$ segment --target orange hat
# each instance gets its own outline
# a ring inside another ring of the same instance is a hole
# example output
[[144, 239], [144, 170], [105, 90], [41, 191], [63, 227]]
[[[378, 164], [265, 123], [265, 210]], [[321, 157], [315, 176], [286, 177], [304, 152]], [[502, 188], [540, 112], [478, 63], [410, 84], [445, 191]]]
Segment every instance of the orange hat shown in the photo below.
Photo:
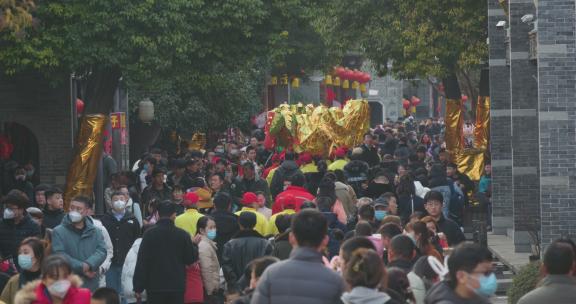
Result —
[[182, 205], [186, 207], [188, 207], [196, 205], [199, 200], [199, 196], [194, 192], [187, 192], [184, 197], [183, 200]]
[[247, 192], [243, 194], [241, 202], [242, 205], [250, 205], [256, 203], [258, 203], [258, 198], [256, 194], [252, 192]]

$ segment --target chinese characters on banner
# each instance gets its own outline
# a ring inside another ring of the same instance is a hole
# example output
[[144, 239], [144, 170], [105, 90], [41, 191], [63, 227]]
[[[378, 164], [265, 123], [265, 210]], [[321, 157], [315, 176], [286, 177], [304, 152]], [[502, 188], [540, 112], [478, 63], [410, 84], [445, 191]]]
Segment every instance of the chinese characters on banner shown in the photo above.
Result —
[[120, 144], [122, 145], [126, 145], [128, 144], [127, 139], [126, 116], [127, 115], [123, 112], [116, 112], [110, 114], [110, 121], [111, 127], [113, 131], [119, 130], [120, 140]]
[[112, 151], [111, 155], [118, 161], [121, 168], [127, 169], [129, 165], [128, 162], [128, 148], [129, 140], [128, 135], [127, 116], [125, 112], [114, 112], [110, 114], [110, 127], [112, 135]]

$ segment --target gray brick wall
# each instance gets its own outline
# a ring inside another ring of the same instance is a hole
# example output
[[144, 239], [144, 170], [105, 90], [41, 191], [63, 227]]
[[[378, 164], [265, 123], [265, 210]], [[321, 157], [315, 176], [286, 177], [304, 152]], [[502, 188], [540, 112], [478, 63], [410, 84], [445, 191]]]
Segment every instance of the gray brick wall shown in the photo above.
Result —
[[510, 88], [512, 115], [512, 157], [513, 163], [512, 172], [513, 184], [514, 242], [517, 251], [530, 251], [530, 242], [527, 232], [537, 232], [539, 228], [539, 160], [538, 139], [539, 133], [537, 121], [538, 117], [538, 92], [537, 69], [535, 62], [529, 60], [529, 33], [533, 27], [521, 21], [521, 17], [527, 14], [535, 14], [535, 8], [532, 1], [518, 0], [510, 0], [509, 5], [510, 51]]
[[539, 109], [540, 113], [539, 124], [540, 130], [539, 139], [541, 160], [540, 167], [541, 233], [543, 246], [559, 237], [564, 236], [576, 237], [576, 72], [576, 55], [575, 22], [576, 4], [574, 0], [548, 0], [538, 2], [538, 32], [537, 36], [538, 46]]
[[491, 109], [491, 123], [490, 140], [493, 171], [492, 177], [493, 181], [492, 186], [493, 232], [499, 234], [506, 234], [508, 229], [512, 228], [513, 200], [512, 167], [511, 123], [510, 84], [510, 70], [506, 63], [506, 30], [496, 28], [497, 21], [507, 19], [497, 0], [488, 0], [488, 25], [489, 47], [490, 85]]
[[15, 122], [25, 126], [36, 136], [39, 147], [39, 170], [41, 182], [46, 183], [64, 183], [72, 151], [73, 142], [71, 132], [71, 109], [69, 94], [66, 89], [55, 89], [31, 79], [18, 84], [0, 79], [0, 122]]

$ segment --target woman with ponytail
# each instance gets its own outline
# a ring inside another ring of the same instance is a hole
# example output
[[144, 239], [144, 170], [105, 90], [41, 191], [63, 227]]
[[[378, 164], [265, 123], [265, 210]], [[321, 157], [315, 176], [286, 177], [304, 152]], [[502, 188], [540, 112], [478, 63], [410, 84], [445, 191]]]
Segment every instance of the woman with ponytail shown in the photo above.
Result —
[[385, 290], [387, 283], [387, 273], [381, 258], [374, 250], [362, 248], [359, 248], [353, 252], [344, 269], [343, 275], [345, 280], [352, 290], [343, 294], [341, 299], [344, 304], [395, 304], [399, 302], [394, 300], [386, 293], [380, 290]]

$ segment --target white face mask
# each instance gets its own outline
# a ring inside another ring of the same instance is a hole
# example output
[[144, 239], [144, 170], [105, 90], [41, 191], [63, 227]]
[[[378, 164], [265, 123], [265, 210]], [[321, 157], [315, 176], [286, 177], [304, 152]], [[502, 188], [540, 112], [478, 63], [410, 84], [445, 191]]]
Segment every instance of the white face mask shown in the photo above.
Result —
[[14, 219], [15, 217], [15, 212], [12, 210], [8, 208], [7, 207], [4, 211], [3, 216], [4, 219]]
[[68, 215], [70, 219], [73, 223], [77, 223], [81, 221], [83, 218], [82, 214], [77, 211], [70, 211], [68, 214]]
[[54, 283], [48, 287], [48, 290], [50, 294], [58, 298], [63, 299], [66, 295], [72, 283], [68, 280], [59, 280]]
[[127, 204], [123, 201], [119, 200], [113, 202], [113, 208], [117, 211], [123, 211], [125, 209], [126, 205]]

